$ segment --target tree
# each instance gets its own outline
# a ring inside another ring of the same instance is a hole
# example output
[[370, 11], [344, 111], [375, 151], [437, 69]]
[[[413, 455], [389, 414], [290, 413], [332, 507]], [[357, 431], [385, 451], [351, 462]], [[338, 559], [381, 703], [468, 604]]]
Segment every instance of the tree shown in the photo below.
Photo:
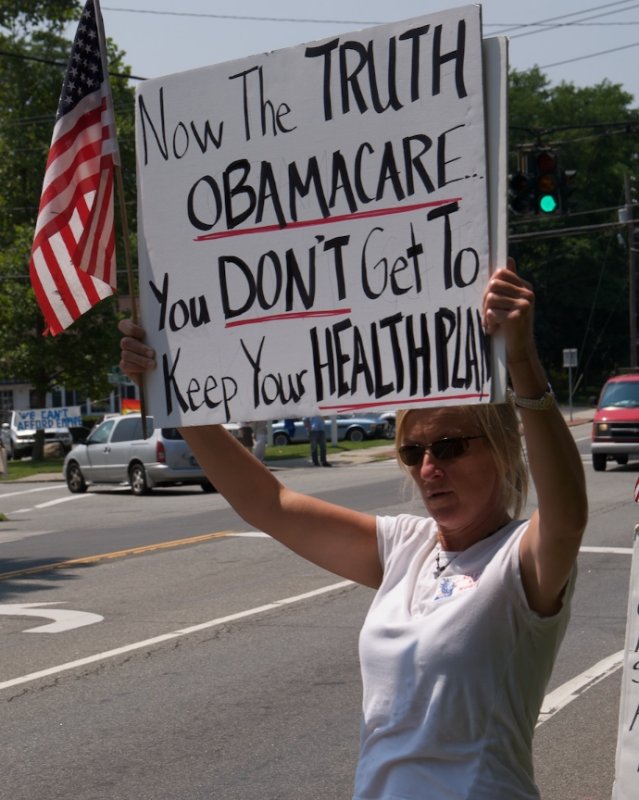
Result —
[[560, 386], [567, 381], [567, 372], [562, 367], [562, 348], [573, 347], [579, 348], [580, 363], [578, 371], [584, 386], [598, 387], [604, 375], [617, 367], [628, 364], [628, 255], [614, 228], [544, 239], [543, 234], [571, 227], [585, 227], [617, 221], [617, 210], [624, 202], [624, 174], [635, 167], [639, 136], [639, 111], [630, 107], [633, 98], [618, 85], [605, 81], [594, 86], [581, 88], [565, 82], [553, 87], [537, 67], [524, 72], [512, 71], [510, 76], [509, 107], [511, 169], [516, 170], [516, 157], [520, 147], [531, 145], [552, 146], [559, 155], [561, 169], [576, 170], [576, 186], [568, 216], [555, 215], [511, 219], [510, 233], [514, 237], [532, 233], [530, 238], [513, 242], [510, 249], [520, 265], [522, 273], [535, 285], [537, 296], [537, 335], [542, 357]]
[[[109, 390], [106, 375], [119, 358], [116, 326], [117, 298], [104, 300], [82, 317], [65, 333], [57, 337], [42, 337], [44, 322], [31, 288], [28, 273], [29, 256], [57, 103], [71, 44], [60, 33], [68, 20], [78, 20], [81, 7], [80, 2], [21, 0], [20, 4], [0, 1], [0, 286], [0, 374], [6, 378], [23, 380], [34, 387], [34, 405], [44, 405], [46, 392], [57, 385], [75, 389], [89, 397], [104, 396]], [[132, 91], [125, 77], [112, 80], [125, 185], [129, 197], [134, 198], [135, 183]], [[122, 65], [122, 56], [111, 42], [108, 51], [110, 69], [126, 76], [128, 69]], [[133, 228], [135, 203], [127, 204]], [[126, 286], [118, 264], [118, 286]], [[123, 252], [121, 234], [117, 250], [120, 259]]]

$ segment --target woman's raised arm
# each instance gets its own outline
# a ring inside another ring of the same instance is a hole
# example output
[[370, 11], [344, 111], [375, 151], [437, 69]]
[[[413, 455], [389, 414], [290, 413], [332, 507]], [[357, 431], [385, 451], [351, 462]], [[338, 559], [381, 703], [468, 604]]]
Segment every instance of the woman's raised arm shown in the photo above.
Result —
[[536, 488], [538, 504], [522, 542], [520, 554], [524, 584], [530, 606], [540, 614], [551, 614], [558, 609], [562, 592], [577, 556], [588, 513], [584, 471], [579, 453], [561, 412], [551, 397], [547, 397], [548, 381], [538, 356], [533, 336], [534, 294], [531, 286], [517, 275], [512, 259], [508, 269], [497, 270], [490, 280], [484, 298], [484, 314], [487, 332], [491, 334], [499, 330], [505, 335], [508, 370], [516, 403], [519, 407], [531, 476]]
[[[376, 587], [381, 579], [381, 567], [378, 556], [375, 517], [320, 500], [288, 489], [220, 424], [181, 428], [181, 433], [210, 481], [245, 521], [270, 535], [304, 558], [336, 574], [370, 587]], [[118, 325], [122, 334], [120, 368], [133, 380], [139, 384], [144, 373], [156, 365], [153, 350], [143, 343], [144, 329], [128, 320], [124, 320]]]

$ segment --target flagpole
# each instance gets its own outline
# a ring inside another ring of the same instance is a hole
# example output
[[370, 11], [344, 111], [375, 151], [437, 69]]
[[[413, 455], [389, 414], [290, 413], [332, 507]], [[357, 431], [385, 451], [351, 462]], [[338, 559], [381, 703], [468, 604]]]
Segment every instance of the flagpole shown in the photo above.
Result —
[[[131, 318], [134, 323], [139, 324], [138, 304], [134, 290], [133, 270], [129, 242], [128, 220], [126, 210], [121, 166], [118, 159], [113, 168], [115, 174], [123, 241], [123, 246], [127, 275], [128, 288], [131, 304]], [[140, 405], [143, 439], [148, 438], [146, 408], [144, 377], [142, 376], [139, 386]]]
[[[112, 112], [113, 135], [110, 140], [114, 143], [113, 164], [120, 215], [124, 254], [127, 276], [128, 291], [131, 303], [131, 316], [134, 323], [139, 324], [139, 316], [136, 296], [134, 290], [133, 270], [129, 242], [129, 230], [126, 210], [124, 190], [118, 141], [115, 129], [115, 115], [108, 70], [106, 40], [99, 0], [93, 0], [101, 54], [104, 78], [108, 93], [108, 105]], [[144, 379], [143, 375], [139, 385], [140, 407], [143, 439], [148, 438]]]

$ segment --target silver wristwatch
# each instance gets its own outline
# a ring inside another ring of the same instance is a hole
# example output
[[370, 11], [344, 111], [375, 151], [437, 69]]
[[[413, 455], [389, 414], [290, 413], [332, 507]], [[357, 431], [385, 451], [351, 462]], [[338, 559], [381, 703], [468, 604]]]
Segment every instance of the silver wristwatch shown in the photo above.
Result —
[[541, 397], [536, 399], [524, 398], [520, 397], [513, 392], [513, 400], [516, 406], [530, 410], [544, 411], [552, 408], [555, 404], [555, 397], [551, 385], [548, 383], [546, 392]]

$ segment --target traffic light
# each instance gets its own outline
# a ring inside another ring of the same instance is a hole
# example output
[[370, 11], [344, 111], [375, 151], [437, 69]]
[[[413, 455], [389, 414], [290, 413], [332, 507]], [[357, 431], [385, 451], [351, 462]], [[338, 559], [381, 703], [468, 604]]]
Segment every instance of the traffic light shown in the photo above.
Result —
[[531, 201], [533, 200], [531, 177], [524, 172], [519, 171], [509, 175], [509, 207], [511, 212], [519, 217], [531, 213], [533, 209]]
[[577, 170], [562, 170], [560, 178], [561, 204], [562, 213], [567, 214], [569, 213], [569, 199], [576, 187], [576, 180]]
[[561, 197], [559, 164], [557, 154], [549, 149], [542, 149], [534, 152], [530, 160], [533, 174], [534, 190], [534, 199], [535, 213], [549, 215], [561, 213]]

